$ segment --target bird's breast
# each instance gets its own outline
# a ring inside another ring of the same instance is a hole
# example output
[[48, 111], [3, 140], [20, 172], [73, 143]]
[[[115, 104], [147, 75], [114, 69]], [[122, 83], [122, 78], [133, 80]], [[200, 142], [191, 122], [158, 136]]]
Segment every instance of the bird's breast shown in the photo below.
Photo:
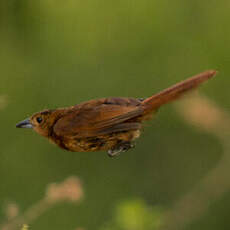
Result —
[[114, 133], [92, 137], [77, 138], [71, 137], [56, 137], [51, 139], [51, 141], [58, 145], [60, 147], [69, 151], [78, 152], [85, 152], [102, 151], [106, 151], [113, 148], [115, 146], [122, 141], [132, 141], [140, 136], [140, 130], [133, 130], [129, 131]]

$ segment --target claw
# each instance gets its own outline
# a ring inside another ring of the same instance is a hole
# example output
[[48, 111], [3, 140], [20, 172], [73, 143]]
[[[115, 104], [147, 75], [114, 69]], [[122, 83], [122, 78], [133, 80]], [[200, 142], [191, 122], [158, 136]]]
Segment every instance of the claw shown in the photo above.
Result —
[[130, 148], [134, 148], [135, 146], [135, 144], [131, 142], [122, 142], [118, 144], [112, 149], [108, 150], [108, 152], [107, 152], [109, 157], [114, 157], [120, 155], [121, 152], [125, 152], [129, 150]]

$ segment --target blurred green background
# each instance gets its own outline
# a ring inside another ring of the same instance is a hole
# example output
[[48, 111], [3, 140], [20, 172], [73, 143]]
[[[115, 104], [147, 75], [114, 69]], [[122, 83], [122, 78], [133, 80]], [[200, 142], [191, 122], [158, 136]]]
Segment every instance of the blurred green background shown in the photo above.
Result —
[[[229, 109], [230, 61], [230, 2], [226, 0], [207, 0], [199, 1], [173, 0], [144, 0], [140, 1], [130, 0], [117, 1], [95, 0], [68, 0], [64, 1], [46, 0], [31, 1], [27, 0], [1, 0], [0, 5], [0, 63], [1, 68], [0, 95], [7, 105], [1, 110], [0, 191], [0, 220], [4, 221], [4, 207], [9, 201], [16, 202], [22, 212], [43, 197], [47, 184], [63, 180], [70, 175], [76, 175], [81, 179], [84, 189], [84, 199], [79, 205], [63, 203], [54, 207], [34, 221], [30, 226], [31, 230], [49, 229], [72, 230], [79, 226], [89, 230], [111, 229], [122, 230], [142, 230], [155, 229], [151, 224], [137, 227], [116, 227], [116, 214], [116, 207], [123, 202], [129, 202], [140, 210], [140, 216], [147, 212], [151, 220], [153, 214], [145, 206], [162, 209], [168, 209], [181, 197], [188, 192], [217, 164], [221, 157], [222, 147], [220, 143], [215, 137], [185, 123], [172, 105], [162, 108], [155, 119], [151, 121], [138, 141], [136, 148], [113, 159], [109, 158], [105, 152], [91, 153], [75, 153], [62, 150], [30, 130], [15, 129], [15, 124], [35, 112], [48, 108], [62, 107], [76, 104], [89, 99], [111, 96], [145, 97], [188, 77], [207, 69], [216, 69], [220, 71], [218, 77], [201, 87], [200, 91], [225, 109]], [[229, 229], [230, 194], [228, 191], [221, 199], [212, 203], [205, 215], [185, 227], [189, 230]], [[138, 216], [139, 211], [132, 216]], [[128, 204], [127, 213], [130, 214]]]

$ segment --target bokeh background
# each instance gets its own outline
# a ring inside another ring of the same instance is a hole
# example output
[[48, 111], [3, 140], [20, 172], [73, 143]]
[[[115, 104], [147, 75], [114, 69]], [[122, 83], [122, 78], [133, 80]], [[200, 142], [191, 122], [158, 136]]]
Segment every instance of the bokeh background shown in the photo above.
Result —
[[[218, 76], [200, 88], [200, 92], [229, 114], [230, 94], [229, 90], [230, 80], [230, 2], [226, 0], [205, 0], [201, 1], [169, 0], [138, 1], [132, 0], [114, 1], [96, 0], [68, 0], [64, 1], [52, 0], [31, 1], [27, 0], [1, 0], [0, 5], [0, 62], [1, 70], [0, 85], [1, 127], [0, 138], [1, 142], [0, 157], [0, 223], [9, 223], [15, 220], [9, 216], [9, 204], [13, 205], [21, 215], [44, 197], [47, 185], [54, 182], [60, 182], [73, 175], [80, 178], [84, 192], [84, 197], [81, 202], [75, 203], [61, 202], [48, 209], [29, 224], [29, 229], [34, 230], [46, 229], [65, 230], [79, 229], [96, 230], [145, 230], [158, 229], [164, 221], [164, 213], [172, 209], [177, 202], [192, 191], [219, 163], [223, 154], [223, 146], [220, 139], [203, 129], [186, 122], [173, 104], [166, 106], [159, 111], [158, 116], [147, 125], [135, 148], [114, 159], [109, 158], [105, 152], [91, 153], [74, 153], [61, 150], [30, 130], [15, 129], [15, 124], [41, 109], [69, 106], [90, 99], [110, 96], [145, 97], [188, 77], [207, 69], [219, 69]], [[225, 189], [217, 198], [213, 197], [206, 201], [207, 208], [197, 213], [197, 217], [189, 219], [186, 223], [174, 229], [199, 230], [230, 229], [230, 193], [227, 185]], [[218, 189], [221, 175], [215, 180], [212, 176], [211, 181]], [[229, 175], [230, 170], [223, 171], [223, 176]], [[205, 192], [212, 193], [213, 187]], [[190, 213], [190, 205], [185, 209]]]

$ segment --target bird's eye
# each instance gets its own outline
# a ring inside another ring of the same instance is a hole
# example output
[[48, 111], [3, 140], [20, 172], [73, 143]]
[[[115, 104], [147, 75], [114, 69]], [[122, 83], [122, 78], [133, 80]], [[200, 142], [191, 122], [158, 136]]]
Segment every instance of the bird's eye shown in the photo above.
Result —
[[42, 122], [42, 118], [41, 117], [37, 117], [36, 119], [38, 123], [41, 123]]

